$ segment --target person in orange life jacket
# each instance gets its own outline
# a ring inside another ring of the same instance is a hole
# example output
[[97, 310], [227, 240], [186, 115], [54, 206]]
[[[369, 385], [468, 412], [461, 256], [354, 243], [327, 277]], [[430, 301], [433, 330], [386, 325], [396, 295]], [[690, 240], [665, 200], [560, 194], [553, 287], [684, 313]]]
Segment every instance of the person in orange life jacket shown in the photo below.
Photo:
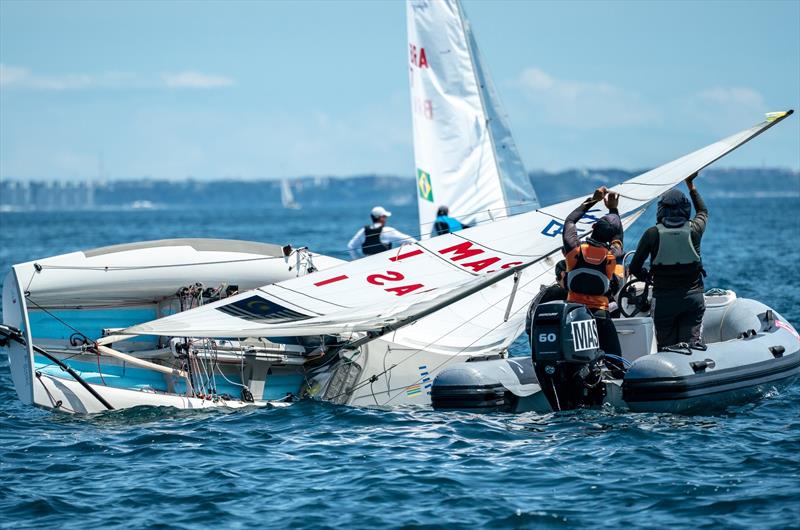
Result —
[[[655, 302], [653, 313], [657, 343], [660, 350], [679, 343], [686, 343], [703, 348], [701, 335], [704, 310], [704, 274], [700, 252], [700, 244], [708, 219], [708, 210], [693, 182], [697, 176], [695, 172], [685, 180], [696, 214], [691, 220], [691, 205], [685, 195], [678, 189], [669, 190], [659, 199], [656, 226], [650, 228], [643, 234], [630, 265], [630, 272], [639, 280], [652, 279]], [[643, 265], [648, 257], [651, 265], [650, 272]]]
[[[597, 325], [600, 347], [606, 354], [621, 355], [621, 347], [609, 310], [609, 296], [614, 290], [614, 284], [619, 284], [617, 261], [621, 263], [623, 256], [623, 229], [617, 208], [619, 198], [618, 194], [608, 191], [605, 187], [600, 187], [565, 219], [562, 237], [567, 269], [567, 301], [584, 304], [594, 315]], [[603, 200], [609, 212], [594, 223], [589, 237], [582, 244], [576, 224], [599, 200]]]
[[464, 223], [454, 218], [449, 216], [449, 207], [442, 205], [437, 209], [437, 216], [435, 220], [431, 234], [431, 237], [455, 232], [466, 228], [470, 228], [471, 224]]
[[373, 255], [398, 246], [406, 242], [415, 242], [414, 238], [386, 225], [387, 218], [391, 216], [392, 213], [380, 206], [376, 206], [371, 211], [372, 225], [366, 225], [357, 231], [348, 244], [348, 250], [352, 259], [359, 259], [359, 250], [363, 256]]

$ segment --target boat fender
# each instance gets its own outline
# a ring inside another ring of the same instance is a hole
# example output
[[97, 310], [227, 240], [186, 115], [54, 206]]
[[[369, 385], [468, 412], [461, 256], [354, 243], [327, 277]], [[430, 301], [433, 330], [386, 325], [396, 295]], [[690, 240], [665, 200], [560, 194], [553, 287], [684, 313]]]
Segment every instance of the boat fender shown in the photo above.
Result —
[[775, 358], [781, 358], [783, 355], [785, 351], [785, 347], [781, 345], [776, 345], [778, 346], [773, 346], [769, 347], [769, 351], [772, 353]]
[[706, 359], [701, 361], [696, 361], [689, 363], [695, 373], [700, 373], [704, 372], [708, 368], [715, 368], [715, 361], [711, 359]]

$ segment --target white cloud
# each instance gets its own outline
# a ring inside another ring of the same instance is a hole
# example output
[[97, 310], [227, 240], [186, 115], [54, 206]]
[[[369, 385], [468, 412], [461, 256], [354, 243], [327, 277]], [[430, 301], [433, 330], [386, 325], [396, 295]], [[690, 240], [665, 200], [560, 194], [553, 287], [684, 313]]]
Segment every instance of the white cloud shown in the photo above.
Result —
[[659, 116], [658, 110], [645, 102], [639, 94], [605, 82], [590, 82], [559, 79], [536, 67], [531, 67], [521, 72], [515, 85], [521, 88], [545, 120], [551, 123], [563, 123], [568, 120], [572, 127], [580, 129], [593, 129], [623, 127], [648, 122]]
[[173, 73], [166, 73], [158, 77], [151, 77], [125, 72], [107, 72], [96, 74], [39, 75], [26, 68], [0, 64], [0, 87], [49, 91], [65, 91], [95, 89], [143, 89], [172, 88], [204, 89], [228, 87], [237, 84], [232, 78], [216, 75], [210, 75], [192, 71]]
[[1, 63], [0, 64], [0, 87], [6, 86], [10, 86], [24, 82], [25, 80], [30, 74], [27, 69], [7, 66]]
[[702, 123], [705, 128], [718, 134], [726, 133], [740, 128], [745, 124], [755, 123], [766, 112], [773, 109], [769, 109], [763, 95], [756, 90], [745, 87], [713, 87], [696, 92], [683, 98], [680, 103], [683, 111], [690, 122]]
[[232, 86], [236, 84], [235, 80], [228, 77], [217, 75], [210, 75], [192, 71], [186, 71], [184, 72], [163, 74], [162, 79], [165, 85], [171, 88], [216, 88]]
[[748, 107], [749, 110], [756, 110], [760, 111], [766, 108], [763, 96], [755, 90], [749, 88], [739, 87], [734, 87], [726, 88], [718, 87], [698, 92], [694, 97], [700, 101], [724, 106], [732, 105], [730, 106]]

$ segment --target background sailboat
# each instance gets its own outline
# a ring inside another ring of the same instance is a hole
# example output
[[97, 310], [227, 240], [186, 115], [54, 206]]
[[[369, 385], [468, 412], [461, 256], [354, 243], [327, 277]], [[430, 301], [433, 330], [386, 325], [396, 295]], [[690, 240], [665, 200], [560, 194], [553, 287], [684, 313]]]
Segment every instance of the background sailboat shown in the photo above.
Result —
[[294, 195], [291, 188], [291, 185], [288, 179], [283, 179], [281, 183], [281, 198], [282, 206], [286, 209], [292, 209], [297, 210], [301, 209], [301, 205], [295, 200]]
[[459, 1], [447, 0], [432, 2], [425, 0], [408, 0], [407, 5], [409, 71], [420, 229], [423, 239], [429, 235], [439, 206], [448, 205], [452, 217], [473, 224], [536, 209], [539, 202], [512, 137], [508, 120], [478, 49], [475, 38]]

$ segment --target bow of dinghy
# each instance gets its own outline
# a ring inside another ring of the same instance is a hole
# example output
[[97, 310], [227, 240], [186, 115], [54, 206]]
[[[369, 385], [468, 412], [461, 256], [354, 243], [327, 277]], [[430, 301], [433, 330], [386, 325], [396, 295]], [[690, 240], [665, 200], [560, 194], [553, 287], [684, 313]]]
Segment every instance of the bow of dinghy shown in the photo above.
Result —
[[182, 408], [233, 407], [284, 400], [289, 395], [296, 395], [303, 380], [298, 368], [307, 348], [261, 341], [233, 341], [186, 345], [180, 342], [153, 336], [132, 337], [125, 343], [114, 337], [119, 329], [230, 297], [238, 291], [332, 267], [342, 261], [295, 248], [244, 241], [203, 239], [179, 239], [132, 243], [67, 254], [15, 265], [6, 277], [3, 286], [3, 325], [0, 329], [0, 339], [8, 349], [12, 379], [21, 402], [63, 411], [86, 413], [140, 405], [171, 406]]

